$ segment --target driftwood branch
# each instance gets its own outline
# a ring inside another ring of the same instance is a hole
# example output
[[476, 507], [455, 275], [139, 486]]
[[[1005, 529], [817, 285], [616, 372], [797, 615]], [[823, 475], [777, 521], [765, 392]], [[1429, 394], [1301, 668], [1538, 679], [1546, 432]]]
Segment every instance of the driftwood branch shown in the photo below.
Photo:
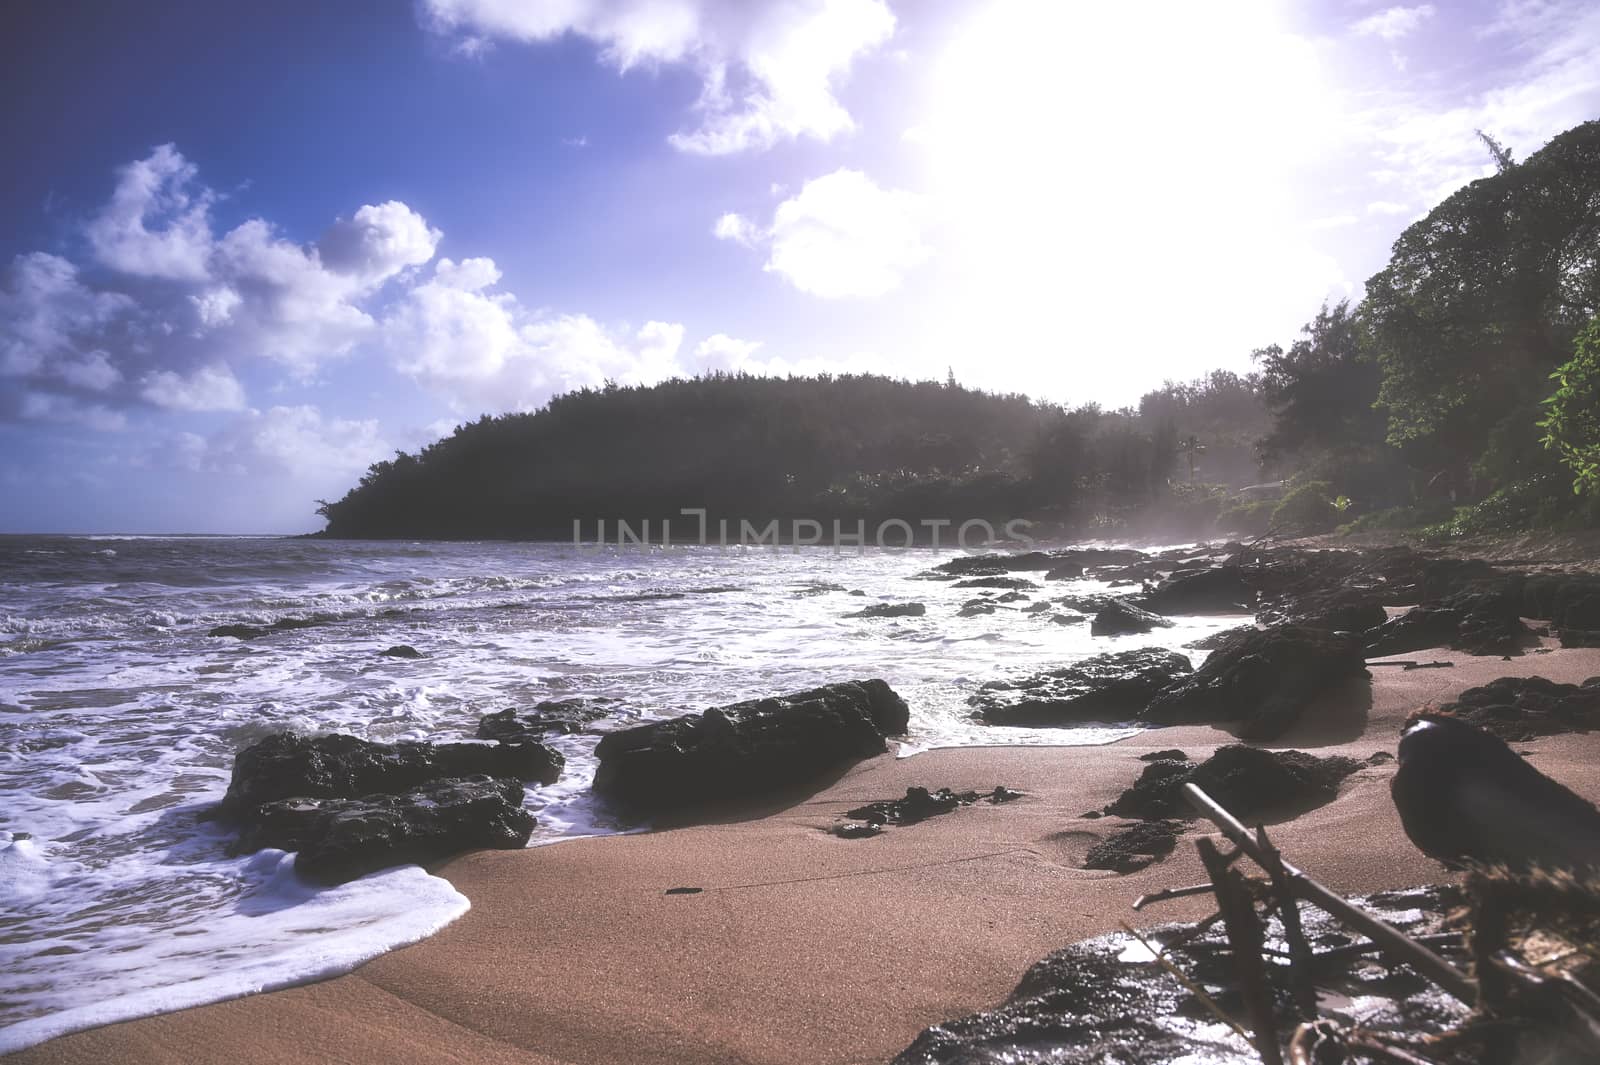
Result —
[[1262, 958], [1264, 939], [1263, 929], [1242, 875], [1229, 867], [1229, 863], [1209, 838], [1196, 841], [1201, 859], [1211, 877], [1217, 901], [1232, 949], [1232, 961], [1253, 1030], [1253, 1044], [1265, 1065], [1283, 1065], [1272, 994]]
[[1275, 861], [1282, 869], [1287, 889], [1292, 897], [1311, 903], [1369, 938], [1392, 960], [1410, 965], [1449, 994], [1468, 1005], [1476, 1003], [1478, 990], [1473, 980], [1440, 956], [1380, 919], [1354, 906], [1289, 863], [1266, 853], [1253, 834], [1194, 783], [1183, 785], [1184, 797], [1199, 813], [1216, 825], [1241, 853], [1265, 869], [1270, 869]]

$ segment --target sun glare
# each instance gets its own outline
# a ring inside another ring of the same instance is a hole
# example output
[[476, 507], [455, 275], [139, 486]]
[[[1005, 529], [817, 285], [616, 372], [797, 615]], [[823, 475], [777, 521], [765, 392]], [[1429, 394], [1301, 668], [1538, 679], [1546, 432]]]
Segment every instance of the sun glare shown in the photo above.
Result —
[[[1136, 392], [1201, 357], [1238, 364], [1251, 347], [1275, 338], [1262, 332], [1263, 293], [1311, 294], [1309, 307], [1291, 306], [1285, 326], [1313, 311], [1317, 293], [1334, 289], [1343, 281], [1334, 262], [1310, 249], [1294, 220], [1301, 189], [1327, 143], [1333, 100], [1314, 45], [1291, 32], [1271, 4], [1235, 4], [1221, 11], [1173, 3], [1157, 14], [1125, 7], [1042, 6], [1010, 0], [990, 6], [954, 35], [928, 86], [928, 113], [911, 138], [925, 150], [926, 186], [938, 205], [947, 265], [944, 335], [952, 342], [952, 361], [970, 350], [976, 376], [996, 344], [1032, 353], [1046, 388], [1065, 394]], [[1137, 353], [1154, 370], [1118, 385], [1103, 357], [1127, 350], [1132, 322], [1162, 349]], [[1203, 353], [1173, 336], [1206, 337]]]

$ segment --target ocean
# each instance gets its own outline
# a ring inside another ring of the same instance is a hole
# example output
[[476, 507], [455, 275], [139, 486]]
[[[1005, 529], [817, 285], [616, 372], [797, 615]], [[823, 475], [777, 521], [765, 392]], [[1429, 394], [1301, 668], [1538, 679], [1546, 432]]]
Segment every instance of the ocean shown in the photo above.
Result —
[[[229, 832], [197, 817], [224, 794], [234, 751], [276, 730], [341, 731], [379, 741], [471, 739], [481, 714], [579, 695], [612, 699], [611, 728], [844, 679], [884, 677], [912, 709], [906, 757], [931, 747], [1004, 743], [1099, 744], [1130, 734], [1130, 728], [1024, 729], [984, 727], [969, 720], [966, 699], [984, 680], [1064, 664], [1111, 649], [1174, 646], [1239, 623], [1239, 617], [1192, 617], [1147, 636], [1106, 638], [1014, 608], [959, 618], [959, 607], [978, 592], [921, 576], [957, 551], [755, 546], [628, 549], [525, 543], [350, 542], [264, 537], [0, 536], [0, 1053], [85, 1027], [328, 977], [439, 930], [470, 906], [446, 881], [409, 865], [333, 888], [313, 888], [294, 877], [292, 853], [226, 857]], [[589, 794], [595, 736], [550, 736], [568, 762], [558, 785], [529, 788], [525, 805], [540, 821], [529, 846], [642, 828], [621, 820]], [[220, 624], [268, 625], [289, 618], [316, 622], [249, 641], [207, 635]], [[925, 617], [848, 618], [866, 603], [923, 601]], [[1051, 582], [1030, 598], [1105, 591], [1098, 581]], [[415, 646], [419, 660], [380, 656], [395, 644]]]

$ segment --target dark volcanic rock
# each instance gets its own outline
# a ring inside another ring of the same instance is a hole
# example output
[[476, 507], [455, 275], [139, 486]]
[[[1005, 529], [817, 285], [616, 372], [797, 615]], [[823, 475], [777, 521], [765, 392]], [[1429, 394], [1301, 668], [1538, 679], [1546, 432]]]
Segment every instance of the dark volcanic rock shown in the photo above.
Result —
[[215, 627], [207, 632], [210, 637], [230, 637], [246, 640], [257, 639], [277, 632], [290, 631], [323, 625], [338, 619], [331, 615], [324, 615], [299, 618], [283, 618], [268, 626], [257, 626], [241, 624], [234, 624]]
[[1365, 590], [1340, 588], [1305, 597], [1262, 614], [1258, 619], [1267, 624], [1292, 624], [1335, 631], [1363, 632], [1386, 623], [1388, 615], [1379, 596]]
[[997, 609], [997, 605], [993, 600], [980, 598], [966, 602], [957, 612], [958, 617], [970, 617], [990, 615], [994, 614]]
[[1173, 623], [1165, 618], [1135, 606], [1123, 599], [1112, 599], [1094, 616], [1091, 626], [1091, 634], [1097, 635], [1138, 634], [1147, 633], [1158, 627], [1170, 627]]
[[1029, 726], [1071, 726], [1087, 721], [1129, 720], [1137, 715], [1157, 692], [1193, 671], [1189, 660], [1181, 654], [1160, 648], [1145, 648], [1099, 655], [1067, 667], [1008, 680], [987, 682], [969, 700], [978, 718], [990, 724]]
[[911, 602], [907, 603], [881, 603], [869, 605], [861, 610], [845, 615], [847, 617], [858, 618], [914, 617], [923, 616], [926, 612], [926, 605], [920, 602]]
[[1600, 647], [1600, 629], [1585, 629], [1563, 628], [1559, 635], [1560, 647], [1565, 648], [1593, 648]]
[[921, 787], [909, 787], [902, 799], [877, 801], [847, 811], [845, 816], [851, 819], [866, 822], [868, 826], [880, 827], [886, 824], [909, 825], [977, 803], [981, 797], [992, 804], [1009, 802], [1021, 797], [1020, 793], [999, 785], [990, 793], [981, 796], [977, 791], [953, 792], [946, 787], [934, 791]]
[[1511, 586], [1471, 588], [1453, 593], [1438, 603], [1420, 605], [1366, 633], [1368, 654], [1379, 657], [1444, 646], [1460, 649], [1475, 655], [1504, 655], [1518, 652], [1531, 634], [1520, 618], [1521, 597]]
[[547, 733], [572, 734], [584, 732], [592, 723], [608, 716], [611, 711], [600, 704], [609, 700], [571, 699], [542, 701], [526, 712], [509, 709], [483, 716], [480, 720], [476, 735], [480, 739], [516, 744], [535, 741]]
[[1023, 589], [1030, 590], [1035, 589], [1039, 586], [1026, 578], [1004, 576], [987, 576], [958, 581], [954, 586], [958, 588], [1011, 589]]
[[1081, 569], [1088, 566], [1128, 565], [1146, 558], [1145, 553], [1134, 549], [1083, 548], [1047, 552], [1037, 551], [966, 556], [952, 559], [935, 567], [935, 572], [959, 576], [970, 576], [1003, 572], [1028, 572], [1047, 571], [1066, 566], [1075, 566]]
[[[1183, 1061], [1223, 1065], [1258, 1065], [1262, 1058], [1240, 1038], [1215, 1034], [1219, 1028], [1207, 1006], [1140, 949], [1132, 936], [1119, 932], [1065, 947], [1032, 966], [1005, 1002], [991, 1010], [928, 1027], [895, 1059], [893, 1065], [1113, 1065]], [[1319, 987], [1351, 1004], [1355, 1024], [1369, 1030], [1415, 1036], [1434, 1034], [1461, 1023], [1469, 1009], [1437, 991], [1407, 966], [1357, 964], [1319, 976]], [[1146, 938], [1163, 945], [1179, 969], [1212, 992], [1225, 1010], [1242, 1016], [1233, 961], [1220, 923], [1205, 932], [1176, 924], [1147, 930]], [[1414, 937], [1442, 931], [1445, 915], [1459, 905], [1459, 896], [1447, 890], [1423, 889], [1353, 899], [1362, 908]], [[1265, 968], [1280, 1032], [1292, 1032], [1298, 1023], [1286, 965], [1270, 958]], [[1335, 920], [1310, 907], [1302, 907], [1302, 926], [1312, 944], [1351, 942]], [[1274, 919], [1266, 930], [1269, 941], [1282, 941], [1282, 926]]]
[[1063, 563], [1047, 571], [1044, 576], [1045, 581], [1054, 581], [1078, 579], [1082, 577], [1084, 573], [1083, 567], [1075, 563]]
[[505, 744], [404, 742], [384, 745], [341, 734], [306, 736], [281, 731], [245, 748], [236, 755], [230, 785], [217, 813], [225, 819], [247, 818], [256, 807], [282, 799], [359, 798], [381, 793], [395, 795], [440, 779], [475, 775], [552, 783], [558, 778], [565, 759], [557, 751], [538, 743]]
[[1138, 823], [1104, 840], [1089, 850], [1084, 862], [1084, 869], [1108, 870], [1121, 874], [1134, 872], [1164, 858], [1174, 850], [1184, 826], [1181, 822], [1172, 820], [1145, 820]]
[[1540, 736], [1600, 728], [1600, 677], [1589, 678], [1582, 686], [1556, 683], [1541, 677], [1528, 677], [1505, 677], [1462, 692], [1456, 700], [1441, 707], [1441, 712], [1452, 715], [1509, 742], [1521, 742]]
[[536, 820], [522, 808], [523, 785], [516, 779], [496, 779], [480, 775], [430, 782], [397, 794], [374, 794], [359, 798], [287, 798], [266, 803], [255, 809], [232, 852], [245, 854], [267, 847], [298, 851], [294, 868], [304, 877], [318, 883], [339, 883], [389, 866], [434, 861], [470, 848], [516, 849], [526, 845]]
[[1548, 620], [1558, 629], [1600, 630], [1600, 577], [1592, 574], [1543, 573], [1529, 575], [1522, 584], [1522, 613], [1528, 617]]
[[1254, 598], [1238, 565], [1223, 565], [1195, 571], [1178, 572], [1162, 582], [1146, 597], [1145, 604], [1150, 610], [1167, 615], [1227, 612], [1244, 609]]
[[1190, 761], [1159, 760], [1149, 763], [1133, 785], [1105, 809], [1105, 813], [1140, 819], [1189, 818], [1197, 816], [1182, 795], [1182, 785], [1193, 782], [1241, 821], [1266, 812], [1299, 812], [1327, 803], [1336, 797], [1339, 783], [1363, 766], [1357, 759], [1341, 756], [1322, 758], [1299, 751], [1276, 752], [1240, 745], [1219, 747], [1211, 757], [1198, 765]]
[[1269, 739], [1285, 732], [1313, 699], [1350, 678], [1366, 675], [1363, 649], [1358, 637], [1296, 626], [1283, 626], [1244, 633], [1212, 653], [1193, 675], [1156, 695], [1141, 719], [1164, 724], [1240, 721], [1239, 735], [1244, 738]]
[[1183, 646], [1193, 649], [1202, 650], [1216, 650], [1225, 646], [1230, 642], [1246, 634], [1257, 631], [1257, 627], [1253, 625], [1246, 625], [1219, 631], [1196, 639]]
[[408, 645], [394, 645], [379, 653], [383, 657], [410, 659], [419, 659], [425, 657], [422, 653]]
[[599, 762], [593, 790], [637, 807], [656, 809], [713, 799], [757, 795], [810, 780], [827, 770], [884, 752], [886, 736], [904, 734], [910, 713], [903, 700], [881, 680], [864, 680], [830, 685], [791, 695], [750, 701], [606, 734], [595, 748]]

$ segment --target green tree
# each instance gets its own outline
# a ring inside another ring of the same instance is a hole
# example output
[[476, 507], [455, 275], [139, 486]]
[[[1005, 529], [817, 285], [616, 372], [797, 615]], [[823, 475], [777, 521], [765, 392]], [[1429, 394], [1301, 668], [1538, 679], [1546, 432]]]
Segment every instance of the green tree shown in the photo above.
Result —
[[1562, 134], [1520, 164], [1498, 155], [1499, 172], [1460, 189], [1401, 235], [1387, 267], [1369, 280], [1360, 315], [1382, 376], [1377, 401], [1387, 416], [1387, 438], [1430, 476], [1466, 487], [1489, 468], [1479, 461], [1495, 442], [1494, 474], [1514, 478], [1539, 456], [1535, 413], [1546, 376], [1565, 359], [1577, 329], [1600, 309], [1600, 122], [1590, 122]]
[[1573, 357], [1550, 376], [1557, 382], [1556, 391], [1544, 401], [1547, 415], [1537, 424], [1546, 431], [1541, 442], [1548, 449], [1557, 453], [1574, 475], [1574, 493], [1600, 496], [1600, 317], [1595, 317], [1577, 339]]

